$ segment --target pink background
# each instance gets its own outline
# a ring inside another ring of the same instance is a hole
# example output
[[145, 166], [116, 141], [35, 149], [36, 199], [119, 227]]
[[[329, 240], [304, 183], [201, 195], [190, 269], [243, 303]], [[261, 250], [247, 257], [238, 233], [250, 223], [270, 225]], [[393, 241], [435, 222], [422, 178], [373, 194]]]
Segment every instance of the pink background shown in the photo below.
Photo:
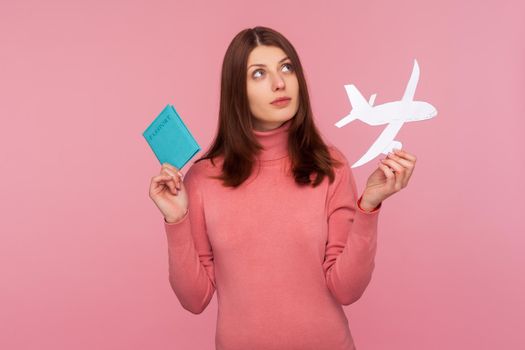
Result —
[[[228, 44], [240, 30], [262, 24], [282, 32], [295, 45], [306, 71], [316, 121], [324, 136], [343, 150], [350, 161], [356, 161], [385, 127], [372, 127], [358, 121], [338, 130], [333, 124], [351, 110], [343, 85], [355, 83], [367, 98], [377, 92], [376, 105], [401, 98], [416, 57], [422, 70], [415, 98], [433, 103], [439, 112], [435, 119], [405, 124], [397, 138], [419, 159], [409, 186], [385, 201], [379, 223], [379, 243], [375, 274], [362, 299], [345, 309], [358, 349], [522, 349], [525, 284], [524, 222], [518, 215], [524, 194], [525, 68], [525, 8], [520, 1], [343, 1], [335, 2], [275, 1], [257, 2], [241, 1], [205, 2], [187, 1], [2, 1], [0, 5], [0, 115], [2, 119], [1, 156], [0, 349], [213, 349], [217, 308], [216, 295], [204, 313], [195, 316], [182, 308], [168, 284], [167, 249], [161, 214], [148, 196], [149, 180], [160, 171], [160, 165], [140, 134], [168, 102], [175, 106], [205, 151], [216, 131], [221, 62]], [[376, 161], [354, 170], [360, 193]]]

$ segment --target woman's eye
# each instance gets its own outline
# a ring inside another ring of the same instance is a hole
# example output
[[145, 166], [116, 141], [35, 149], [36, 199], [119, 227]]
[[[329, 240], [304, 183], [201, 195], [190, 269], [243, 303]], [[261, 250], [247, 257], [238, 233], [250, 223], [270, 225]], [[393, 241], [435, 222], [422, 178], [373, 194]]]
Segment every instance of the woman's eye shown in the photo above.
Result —
[[[262, 70], [255, 70], [252, 75], [254, 78], [258, 78], [262, 75], [264, 71]], [[289, 67], [288, 70], [289, 72], [293, 72], [294, 70], [294, 69], [293, 65], [289, 63], [285, 63], [282, 67], [288, 66]], [[262, 74], [258, 76], [257, 73], [261, 73]]]
[[287, 63], [282, 66], [284, 67], [285, 66], [289, 66], [289, 68], [290, 66], [289, 71], [293, 71], [293, 65], [289, 63]]
[[260, 70], [256, 70], [255, 72], [254, 70], [253, 77], [257, 78], [256, 74], [259, 72], [263, 72]]

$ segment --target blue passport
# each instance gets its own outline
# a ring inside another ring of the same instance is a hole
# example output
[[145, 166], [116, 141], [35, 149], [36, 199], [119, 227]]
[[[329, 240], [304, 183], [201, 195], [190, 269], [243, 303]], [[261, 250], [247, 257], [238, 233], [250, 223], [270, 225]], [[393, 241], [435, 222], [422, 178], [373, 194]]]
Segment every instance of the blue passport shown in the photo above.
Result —
[[143, 133], [144, 137], [153, 151], [155, 155], [161, 164], [168, 163], [174, 166], [179, 170], [183, 168], [186, 163], [201, 149], [197, 142], [186, 126], [173, 106], [168, 104], [146, 129]]

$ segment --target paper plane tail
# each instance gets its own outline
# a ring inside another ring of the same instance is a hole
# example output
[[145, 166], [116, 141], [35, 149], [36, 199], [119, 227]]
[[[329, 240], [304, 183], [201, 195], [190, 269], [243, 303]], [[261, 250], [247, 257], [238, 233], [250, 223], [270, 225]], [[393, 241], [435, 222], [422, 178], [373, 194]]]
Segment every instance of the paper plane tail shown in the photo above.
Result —
[[[355, 85], [351, 84], [349, 85], [345, 85], [345, 88], [349, 99], [352, 106], [352, 109], [367, 109], [371, 108], [369, 103], [359, 91]], [[372, 104], [375, 99], [375, 95], [371, 100]]]

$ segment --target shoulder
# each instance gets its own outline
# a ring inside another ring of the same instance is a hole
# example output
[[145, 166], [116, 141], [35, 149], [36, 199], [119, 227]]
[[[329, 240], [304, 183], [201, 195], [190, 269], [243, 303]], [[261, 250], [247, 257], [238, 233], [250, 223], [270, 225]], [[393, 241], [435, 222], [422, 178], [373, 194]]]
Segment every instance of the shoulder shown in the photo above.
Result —
[[354, 175], [351, 168], [347, 158], [345, 154], [337, 147], [331, 144], [327, 145], [329, 150], [331, 157], [342, 164], [337, 166], [337, 165], [333, 167], [335, 176], [335, 181], [331, 184], [330, 184], [329, 188], [337, 188], [341, 183], [345, 183], [349, 184], [353, 186], [355, 183]]
[[343, 169], [348, 167], [348, 161], [346, 156], [339, 148], [332, 144], [328, 144], [327, 146], [331, 157], [332, 158], [342, 163], [342, 165], [336, 166], [335, 165], [334, 170], [337, 174], [338, 173]]
[[350, 199], [354, 200], [356, 199], [357, 191], [356, 181], [353, 173], [346, 156], [339, 148], [333, 145], [329, 145], [330, 155], [342, 164], [334, 167], [335, 180], [328, 186], [328, 197], [330, 198], [330, 202], [334, 200], [336, 204], [339, 201], [346, 201]]
[[210, 159], [206, 159], [200, 160], [198, 158], [191, 163], [191, 164], [183, 174], [185, 178], [189, 181], [194, 182], [200, 182], [206, 180], [210, 176], [216, 175], [217, 171], [221, 168], [219, 162], [215, 160], [213, 165]]

